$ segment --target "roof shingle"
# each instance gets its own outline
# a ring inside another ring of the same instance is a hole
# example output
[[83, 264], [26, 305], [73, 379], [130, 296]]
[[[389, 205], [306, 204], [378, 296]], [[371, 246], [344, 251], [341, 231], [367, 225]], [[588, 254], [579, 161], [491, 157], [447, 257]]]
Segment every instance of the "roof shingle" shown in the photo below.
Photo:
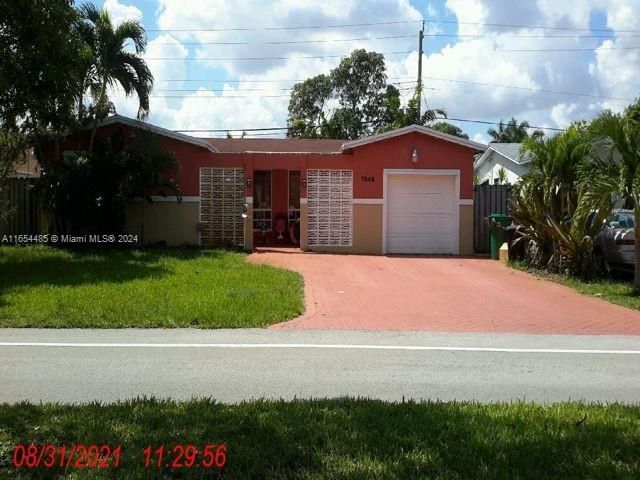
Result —
[[341, 153], [344, 140], [308, 139], [299, 139], [293, 138], [277, 139], [267, 138], [269, 139], [205, 138], [202, 139], [221, 152], [226, 153], [260, 152], [281, 153]]

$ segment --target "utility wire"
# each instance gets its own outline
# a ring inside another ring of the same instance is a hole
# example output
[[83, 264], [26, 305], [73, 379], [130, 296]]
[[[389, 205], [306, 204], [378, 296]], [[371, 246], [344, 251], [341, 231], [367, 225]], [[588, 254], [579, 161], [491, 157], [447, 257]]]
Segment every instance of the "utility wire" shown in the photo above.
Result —
[[[598, 29], [574, 27], [559, 27], [540, 25], [507, 24], [499, 23], [471, 22], [465, 22], [441, 20], [424, 20], [425, 23], [434, 24], [470, 25], [477, 26], [484, 26], [504, 28], [518, 28], [541, 29], [559, 31], [577, 31], [600, 32], [605, 32], [610, 33], [612, 29]], [[617, 33], [640, 33], [640, 30], [616, 30]]]
[[[349, 56], [349, 53], [338, 55], [317, 55], [295, 56], [263, 57], [203, 57], [199, 58], [169, 57], [145, 57], [144, 60], [171, 61], [262, 61], [281, 60], [306, 59], [343, 58]], [[635, 46], [621, 47], [604, 47], [602, 46], [590, 48], [565, 48], [543, 49], [498, 49], [490, 50], [489, 53], [498, 52], [545, 52], [549, 53], [606, 50], [636, 50], [640, 49], [640, 45]], [[414, 49], [409, 51], [379, 52], [383, 55], [400, 55], [416, 53]]]
[[376, 22], [366, 23], [322, 25], [277, 27], [242, 27], [220, 28], [205, 28], [173, 29], [147, 29], [148, 32], [217, 32], [240, 31], [271, 31], [294, 30], [319, 29], [344, 28], [349, 28], [367, 26], [394, 25], [416, 23], [416, 24], [422, 21], [420, 20], [397, 20], [399, 21]]
[[[562, 27], [546, 25], [534, 25], [501, 23], [481, 22], [462, 22], [455, 20], [420, 20], [401, 20], [381, 22], [358, 23], [348, 24], [304, 25], [276, 27], [240, 27], [218, 28], [187, 28], [165, 29], [146, 29], [147, 32], [225, 32], [239, 31], [241, 32], [254, 31], [272, 31], [295, 30], [347, 28], [370, 26], [413, 24], [419, 25], [423, 22], [428, 24], [439, 25], [467, 25], [504, 28], [539, 29], [556, 31], [601, 32], [610, 34], [613, 29], [603, 28], [599, 29], [575, 27]], [[615, 30], [615, 33], [635, 33], [640, 34], [640, 30]]]
[[[321, 43], [346, 42], [359, 41], [382, 40], [394, 39], [415, 38], [415, 35], [388, 35], [390, 36], [372, 37], [365, 37], [342, 39], [325, 39], [303, 40], [281, 41], [242, 42], [238, 41], [224, 41], [202, 42], [180, 42], [181, 45], [186, 46], [211, 45], [247, 46], [248, 45], [279, 45], [298, 44]], [[168, 46], [175, 45], [175, 43], [168, 42], [166, 43], [154, 43], [154, 45], [164, 45]], [[606, 37], [610, 39], [615, 37]]]
[[[279, 60], [304, 59], [342, 58], [349, 56], [350, 53], [339, 55], [320, 55], [298, 56], [268, 57], [220, 57], [214, 58], [210, 57], [194, 58], [168, 57], [145, 57], [144, 60], [166, 60], [175, 61], [179, 60], [186, 61], [253, 61]], [[413, 53], [413, 51], [399, 51], [395, 52], [376, 52], [384, 55], [397, 55]]]
[[[257, 132], [280, 131], [287, 131], [292, 127], [266, 127], [262, 128], [250, 128], [228, 129], [173, 129], [173, 131], [184, 133], [215, 133], [238, 132]], [[492, 125], [498, 125], [501, 123], [482, 120], [458, 118], [452, 117], [436, 117], [436, 120], [452, 121]], [[532, 126], [528, 126], [529, 129], [547, 130], [554, 131], [565, 131], [565, 129], [552, 127]], [[368, 124], [374, 122], [363, 122], [363, 124]]]
[[[468, 119], [449, 117], [435, 117], [440, 120], [451, 121], [463, 122], [479, 124], [492, 125], [499, 125], [501, 122], [495, 122], [480, 120]], [[566, 130], [564, 129], [552, 127], [533, 126], [529, 126], [528, 129], [546, 130], [562, 132]]]
[[[286, 45], [351, 42], [360, 41], [386, 40], [407, 39], [409, 38], [414, 39], [416, 35], [387, 35], [389, 36], [369, 37], [364, 37], [341, 39], [320, 39], [298, 40], [274, 41], [249, 42], [243, 41], [222, 41], [200, 42], [180, 42], [180, 45], [185, 46], [213, 45], [222, 46], [239, 46], [262, 45]], [[624, 36], [612, 34], [606, 35], [577, 35], [573, 34], [563, 35], [528, 35], [524, 34], [512, 35], [506, 35], [500, 34], [500, 38], [512, 38], [510, 39], [525, 38], [554, 39], [604, 39], [631, 38], [640, 38], [640, 35], [624, 35]], [[433, 38], [466, 38], [470, 39], [493, 38], [495, 34], [474, 34], [470, 35], [434, 33], [425, 33], [423, 36]], [[171, 46], [176, 45], [176, 42], [160, 42], [153, 45]]]

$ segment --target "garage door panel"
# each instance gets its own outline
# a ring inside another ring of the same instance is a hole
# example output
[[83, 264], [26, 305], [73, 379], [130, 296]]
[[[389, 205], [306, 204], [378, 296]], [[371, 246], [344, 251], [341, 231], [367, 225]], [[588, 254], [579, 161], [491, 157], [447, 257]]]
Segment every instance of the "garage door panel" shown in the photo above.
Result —
[[435, 232], [440, 233], [452, 234], [454, 230], [451, 219], [451, 215], [433, 214], [410, 214], [397, 217], [392, 217], [388, 223], [390, 232], [399, 233], [404, 232], [414, 234], [427, 234]]
[[458, 249], [456, 203], [456, 177], [452, 175], [389, 175], [387, 186], [387, 252], [395, 253], [456, 254]]

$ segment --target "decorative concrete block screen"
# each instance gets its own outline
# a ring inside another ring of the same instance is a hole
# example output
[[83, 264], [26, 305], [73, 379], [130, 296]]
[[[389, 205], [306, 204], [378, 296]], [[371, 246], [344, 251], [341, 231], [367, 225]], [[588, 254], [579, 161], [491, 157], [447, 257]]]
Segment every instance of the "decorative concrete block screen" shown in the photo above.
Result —
[[245, 201], [245, 182], [244, 169], [201, 168], [200, 173], [200, 198], [201, 246], [244, 246], [244, 221], [242, 214]]
[[309, 246], [351, 246], [353, 237], [353, 217], [352, 210], [353, 188], [353, 172], [349, 170], [339, 170], [309, 169], [307, 173], [308, 205], [308, 219], [307, 226]]

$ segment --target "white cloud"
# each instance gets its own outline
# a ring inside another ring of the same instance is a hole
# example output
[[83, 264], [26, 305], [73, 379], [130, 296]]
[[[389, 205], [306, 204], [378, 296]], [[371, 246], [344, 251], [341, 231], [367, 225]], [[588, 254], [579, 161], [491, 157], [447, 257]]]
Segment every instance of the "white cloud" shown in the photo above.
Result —
[[[283, 126], [286, 122], [288, 100], [280, 89], [290, 88], [294, 80], [328, 72], [340, 59], [331, 57], [359, 48], [382, 52], [413, 51], [409, 54], [386, 56], [389, 77], [413, 81], [417, 76], [416, 38], [336, 42], [330, 40], [397, 35], [417, 34], [418, 23], [338, 29], [263, 30], [262, 28], [381, 22], [398, 19], [421, 19], [421, 13], [407, 0], [328, 0], [321, 2], [278, 0], [273, 2], [209, 0], [186, 2], [179, 0], [158, 0], [157, 24], [160, 29], [228, 29], [241, 26], [258, 29], [249, 31], [208, 31], [176, 32], [150, 42], [147, 58], [178, 57], [177, 61], [149, 61], [156, 78], [156, 95], [162, 95], [161, 90], [194, 88], [195, 83], [164, 82], [169, 79], [187, 78], [197, 68], [199, 79], [204, 67], [215, 79], [230, 76], [239, 81], [184, 94], [180, 99], [153, 98], [151, 120], [170, 128], [224, 128]], [[479, 38], [460, 37], [439, 51], [423, 56], [423, 67], [428, 107], [444, 107], [450, 116], [486, 120], [515, 117], [537, 126], [563, 127], [580, 118], [589, 118], [605, 107], [622, 108], [626, 102], [596, 98], [598, 96], [632, 98], [640, 91], [640, 76], [636, 72], [640, 59], [640, 49], [609, 49], [634, 45], [633, 39], [619, 37], [612, 40], [567, 36], [571, 31], [546, 30], [517, 27], [522, 24], [556, 27], [588, 28], [595, 10], [606, 13], [607, 26], [615, 31], [636, 29], [640, 19], [640, 4], [626, 0], [606, 0], [505, 2], [501, 0], [446, 0], [445, 7], [462, 23], [457, 32], [462, 35], [483, 35]], [[574, 52], [553, 53], [505, 52], [499, 49], [595, 48], [594, 54]], [[485, 133], [475, 133], [481, 127], [463, 124], [464, 130], [471, 130], [473, 138], [486, 141]], [[263, 61], [240, 61], [236, 57], [285, 57], [281, 60]], [[186, 56], [204, 58], [228, 58], [232, 60], [205, 60], [188, 65]], [[548, 93], [542, 90], [589, 94], [595, 98]], [[205, 45], [210, 42], [246, 42], [250, 45]], [[114, 9], [137, 9], [107, 0]], [[542, 39], [535, 36], [561, 34], [567, 38]], [[427, 4], [426, 14], [438, 15], [432, 4]], [[284, 40], [303, 43], [268, 44]], [[431, 31], [439, 31], [437, 24], [428, 24]], [[186, 42], [201, 43], [187, 50]], [[310, 39], [319, 40], [315, 43], [301, 42]], [[501, 84], [520, 88], [502, 88]], [[485, 24], [513, 25], [499, 27]], [[412, 93], [406, 89], [405, 99]], [[321, 56], [326, 58], [299, 58]]]
[[488, 144], [490, 141], [489, 137], [486, 134], [478, 132], [479, 133], [474, 134], [472, 138], [472, 140], [479, 143]]
[[436, 17], [438, 16], [438, 12], [436, 8], [430, 3], [428, 4], [427, 5], [426, 10], [429, 17]]
[[116, 0], [105, 0], [103, 8], [109, 12], [116, 26], [126, 20], [141, 20], [143, 15], [141, 10], [134, 6], [121, 4]]

